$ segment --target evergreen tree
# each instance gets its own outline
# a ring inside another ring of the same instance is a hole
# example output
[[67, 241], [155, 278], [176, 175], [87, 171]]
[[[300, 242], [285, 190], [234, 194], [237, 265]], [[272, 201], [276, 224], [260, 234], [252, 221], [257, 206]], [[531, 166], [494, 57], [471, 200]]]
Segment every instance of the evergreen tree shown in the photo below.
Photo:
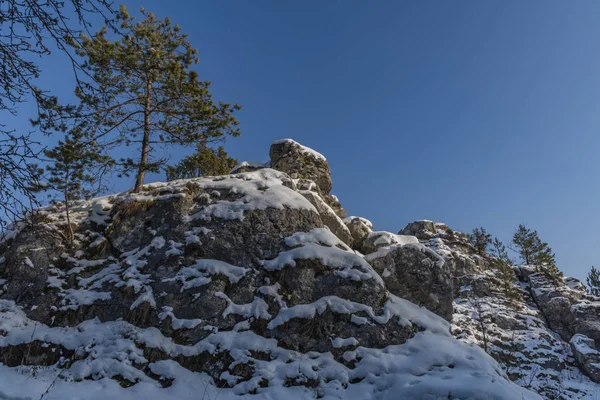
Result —
[[475, 228], [469, 236], [470, 243], [471, 243], [477, 253], [482, 256], [485, 255], [488, 246], [491, 242], [491, 234], [488, 234], [483, 227], [478, 227], [480, 228]]
[[529, 264], [533, 263], [533, 258], [536, 253], [539, 249], [540, 242], [536, 232], [532, 231], [527, 228], [521, 223], [513, 236], [513, 243], [517, 246], [517, 250], [519, 254], [523, 260], [525, 264]]
[[121, 145], [135, 145], [139, 150], [139, 157], [121, 159], [118, 164], [124, 176], [134, 171], [136, 177], [134, 193], [141, 190], [146, 172], [158, 172], [167, 160], [152, 157], [155, 146], [187, 145], [222, 141], [226, 135], [236, 136], [240, 135], [239, 124], [233, 114], [241, 106], [214, 102], [209, 88], [211, 82], [199, 80], [198, 73], [190, 68], [199, 61], [197, 53], [179, 27], [166, 18], [161, 20], [142, 9], [143, 20], [136, 22], [122, 5], [117, 17], [122, 33], [115, 42], [106, 38], [107, 28], [103, 29], [91, 37], [83, 37], [77, 53], [84, 58], [83, 67], [93, 78], [95, 84], [76, 88], [76, 94], [80, 101], [77, 116], [108, 149]]
[[167, 180], [186, 179], [204, 176], [226, 175], [239, 163], [236, 159], [229, 157], [227, 153], [221, 145], [216, 149], [202, 145], [197, 146], [196, 153], [186, 157], [174, 166], [167, 166], [166, 170]]
[[591, 270], [588, 275], [586, 279], [587, 287], [588, 292], [593, 295], [599, 297], [600, 297], [600, 271], [598, 270], [593, 266], [592, 266]]
[[53, 202], [63, 201], [67, 222], [67, 239], [72, 245], [74, 236], [70, 213], [71, 209], [71, 201], [79, 199], [87, 199], [97, 194], [101, 187], [101, 179], [105, 171], [109, 169], [112, 162], [109, 157], [100, 155], [98, 147], [93, 141], [87, 141], [76, 135], [69, 135], [54, 148], [43, 152], [52, 161], [46, 168], [48, 175], [48, 184], [44, 189], [51, 190], [54, 195]]
[[513, 237], [513, 243], [517, 246], [517, 250], [524, 262], [529, 265], [534, 265], [538, 271], [542, 271], [551, 277], [557, 277], [562, 275], [556, 265], [555, 256], [548, 243], [541, 241], [537, 232], [531, 230], [520, 224]]

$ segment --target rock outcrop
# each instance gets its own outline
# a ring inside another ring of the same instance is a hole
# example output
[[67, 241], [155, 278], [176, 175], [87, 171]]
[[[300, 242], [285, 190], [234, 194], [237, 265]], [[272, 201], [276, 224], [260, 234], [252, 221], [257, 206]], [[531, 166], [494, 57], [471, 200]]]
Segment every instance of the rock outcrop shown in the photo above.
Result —
[[[341, 204], [330, 192], [332, 186], [328, 162], [318, 153], [286, 138], [272, 145], [270, 167], [247, 163], [228, 175], [145, 185], [141, 194], [124, 193], [72, 204], [71, 216], [75, 229], [75, 243], [65, 241], [65, 210], [61, 204], [37, 211], [33, 220], [17, 225], [0, 240], [0, 361], [0, 398], [125, 398], [232, 399], [236, 398], [419, 399], [542, 399], [533, 390], [550, 399], [586, 397], [599, 387], [581, 374], [577, 365], [595, 380], [593, 349], [593, 299], [581, 295], [568, 297], [570, 306], [563, 334], [583, 333], [591, 339], [573, 338], [570, 345], [550, 328], [563, 326], [545, 320], [543, 304], [555, 302], [561, 288], [546, 301], [534, 273], [520, 274], [521, 282], [510, 282], [510, 291], [494, 269], [492, 257], [475, 255], [465, 235], [436, 222], [416, 221], [397, 234], [374, 230], [368, 219], [346, 216]], [[566, 288], [581, 291], [571, 280]]]

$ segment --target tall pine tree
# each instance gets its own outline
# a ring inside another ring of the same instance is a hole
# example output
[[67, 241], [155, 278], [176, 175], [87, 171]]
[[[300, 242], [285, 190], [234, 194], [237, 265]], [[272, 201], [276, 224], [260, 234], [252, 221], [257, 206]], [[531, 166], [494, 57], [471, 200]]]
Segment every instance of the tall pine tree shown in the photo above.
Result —
[[191, 68], [199, 61], [197, 53], [179, 27], [166, 18], [162, 20], [158, 19], [151, 13], [141, 10], [144, 19], [137, 23], [122, 5], [117, 19], [120, 24], [121, 34], [115, 42], [106, 37], [106, 27], [91, 37], [83, 37], [78, 53], [84, 60], [83, 67], [93, 78], [95, 84], [77, 88], [76, 93], [80, 101], [77, 118], [91, 130], [95, 139], [102, 142], [107, 147], [124, 145], [137, 147], [139, 156], [120, 159], [118, 164], [125, 175], [134, 172], [136, 177], [134, 192], [139, 192], [143, 185], [146, 172], [158, 172], [166, 162], [166, 158], [157, 158], [153, 153], [156, 147], [220, 142], [227, 135], [236, 136], [240, 135], [239, 124], [233, 114], [241, 106], [213, 101], [209, 88], [212, 82], [199, 80], [198, 73]]

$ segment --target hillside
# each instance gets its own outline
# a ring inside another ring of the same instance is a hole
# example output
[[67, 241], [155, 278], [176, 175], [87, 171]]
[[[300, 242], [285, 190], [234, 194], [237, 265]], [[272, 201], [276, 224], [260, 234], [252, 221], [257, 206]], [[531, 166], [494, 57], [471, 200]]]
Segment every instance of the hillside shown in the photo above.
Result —
[[516, 266], [509, 297], [506, 284], [499, 277], [491, 257], [476, 255], [465, 235], [432, 221], [415, 221], [396, 233], [377, 231], [366, 218], [347, 216], [338, 198], [331, 194], [332, 183], [327, 160], [319, 153], [286, 138], [271, 145], [269, 166], [242, 162], [231, 175], [147, 184], [141, 194], [123, 193], [76, 203], [74, 209], [76, 240], [72, 248], [65, 239], [66, 219], [61, 205], [43, 209], [9, 230], [0, 243], [0, 399], [246, 399], [597, 399], [600, 388], [600, 304], [575, 279], [553, 280], [527, 266]]

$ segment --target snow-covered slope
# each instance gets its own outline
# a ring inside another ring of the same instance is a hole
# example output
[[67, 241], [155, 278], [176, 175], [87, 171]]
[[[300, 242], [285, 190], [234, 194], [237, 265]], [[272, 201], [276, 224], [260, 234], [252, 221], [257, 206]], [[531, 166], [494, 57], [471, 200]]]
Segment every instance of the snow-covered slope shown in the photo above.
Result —
[[[227, 399], [250, 398], [281, 399], [541, 399], [539, 395], [512, 382], [527, 383], [479, 347], [476, 319], [460, 298], [454, 300], [456, 272], [469, 263], [450, 262], [446, 242], [434, 233], [427, 241], [417, 232], [372, 232], [372, 226], [365, 218], [347, 217], [337, 198], [329, 193], [331, 180], [325, 159], [290, 140], [274, 143], [270, 162], [280, 170], [256, 167], [251, 172], [146, 185], [140, 194], [124, 193], [75, 204], [71, 212], [77, 237], [72, 247], [65, 241], [65, 214], [61, 205], [41, 210], [6, 234], [0, 242], [0, 399]], [[553, 335], [531, 305], [520, 340], [527, 342], [527, 332]], [[582, 393], [595, 385], [581, 375], [565, 349], [564, 361], [581, 382]], [[471, 258], [465, 246], [460, 257]], [[538, 385], [528, 385], [545, 395]]]

